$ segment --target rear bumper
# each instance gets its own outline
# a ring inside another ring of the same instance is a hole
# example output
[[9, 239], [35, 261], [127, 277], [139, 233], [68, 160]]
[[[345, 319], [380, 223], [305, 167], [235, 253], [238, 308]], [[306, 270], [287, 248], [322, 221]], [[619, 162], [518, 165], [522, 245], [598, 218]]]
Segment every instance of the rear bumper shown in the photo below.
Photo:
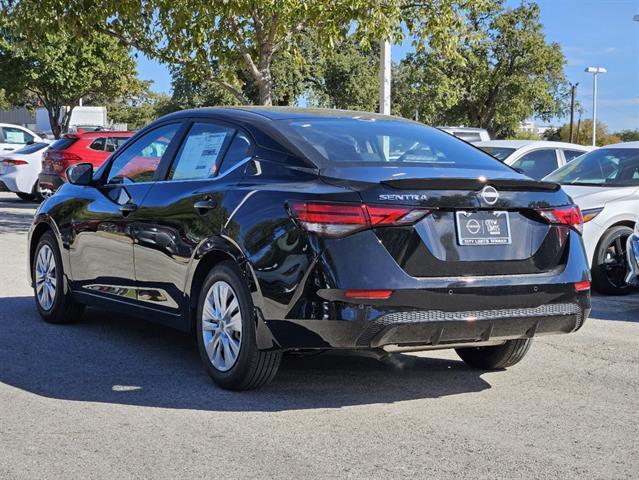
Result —
[[[536, 274], [522, 274], [445, 276], [445, 271], [434, 272], [433, 277], [414, 277], [407, 274], [394, 260], [372, 232], [364, 231], [359, 234], [325, 243], [323, 252], [310, 263], [303, 279], [284, 284], [290, 294], [268, 297], [264, 294], [274, 287], [265, 281], [260, 283], [261, 291], [254, 294], [254, 303], [274, 339], [274, 346], [285, 349], [306, 348], [375, 348], [390, 345], [441, 348], [447, 345], [493, 342], [550, 334], [569, 333], [580, 329], [590, 312], [590, 292], [575, 292], [575, 283], [591, 280], [581, 237], [572, 231], [567, 239], [564, 261], [553, 270]], [[345, 298], [345, 290], [393, 290], [390, 298], [383, 300], [358, 300]]]
[[54, 192], [64, 184], [64, 180], [61, 176], [54, 174], [40, 173], [38, 177], [40, 188], [44, 190], [50, 190]]
[[[421, 346], [428, 348], [444, 348], [448, 345], [501, 341], [552, 334], [569, 333], [576, 331], [582, 327], [590, 312], [590, 296], [588, 292], [575, 292], [571, 286], [552, 287], [549, 291], [525, 292], [525, 288], [504, 289], [499, 296], [487, 290], [483, 294], [489, 301], [479, 302], [482, 307], [474, 309], [462, 309], [468, 305], [478, 305], [472, 299], [483, 293], [478, 291], [453, 293], [430, 291], [412, 292], [421, 295], [425, 300], [432, 299], [433, 308], [421, 309], [384, 305], [341, 305], [341, 309], [335, 312], [342, 320], [265, 320], [276, 343], [281, 348], [376, 348], [391, 345], [402, 347]], [[443, 294], [450, 298], [447, 302], [440, 302]], [[545, 302], [545, 298], [554, 298], [549, 302]], [[488, 303], [492, 303], [492, 308], [488, 308]]]

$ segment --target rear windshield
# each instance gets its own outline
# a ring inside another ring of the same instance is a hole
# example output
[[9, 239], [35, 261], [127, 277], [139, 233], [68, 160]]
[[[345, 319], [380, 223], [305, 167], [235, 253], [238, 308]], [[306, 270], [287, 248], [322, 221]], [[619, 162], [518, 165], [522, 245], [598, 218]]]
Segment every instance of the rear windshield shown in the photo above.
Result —
[[30, 145], [29, 145], [15, 151], [14, 153], [21, 154], [29, 154], [34, 153], [41, 150], [45, 148], [50, 144], [46, 143], [35, 143]]
[[566, 185], [588, 185], [618, 187], [623, 186], [639, 186], [639, 148], [626, 149], [620, 148], [600, 148], [579, 157], [547, 176], [545, 180]]
[[367, 118], [322, 118], [303, 120], [285, 120], [280, 124], [287, 137], [313, 161], [320, 164], [334, 164], [360, 166], [381, 166], [391, 164], [407, 164], [419, 166], [454, 168], [481, 168], [504, 171], [510, 169], [478, 149], [444, 132], [415, 123]]
[[64, 150], [68, 148], [76, 142], [78, 140], [75, 138], [62, 138], [58, 140], [57, 140], [52, 144], [50, 149], [53, 150]]
[[480, 149], [491, 155], [501, 161], [503, 161], [513, 153], [517, 149], [513, 148], [500, 147], [486, 146], [479, 146]]

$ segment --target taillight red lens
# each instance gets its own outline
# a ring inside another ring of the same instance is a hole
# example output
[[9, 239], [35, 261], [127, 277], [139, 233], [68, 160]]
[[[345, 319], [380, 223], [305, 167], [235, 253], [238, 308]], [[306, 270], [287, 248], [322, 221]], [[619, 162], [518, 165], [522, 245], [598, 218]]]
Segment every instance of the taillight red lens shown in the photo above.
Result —
[[375, 227], [397, 225], [407, 225], [412, 224], [420, 220], [430, 212], [430, 210], [407, 207], [358, 204], [309, 202], [291, 202], [289, 206], [293, 216], [305, 230], [326, 237], [342, 237], [358, 231]]
[[345, 290], [344, 296], [349, 299], [374, 299], [381, 300], [390, 298], [393, 292], [392, 290]]
[[550, 209], [544, 209], [538, 210], [539, 214], [551, 224], [560, 224], [569, 226], [581, 233], [583, 229], [583, 217], [578, 205], [571, 205], [573, 206]]
[[28, 162], [23, 160], [11, 159], [4, 159], [0, 162], [7, 166], [17, 166], [24, 165], [28, 164]]
[[79, 162], [83, 159], [78, 155], [64, 151], [49, 151], [44, 154], [43, 169], [44, 173], [64, 174], [65, 170], [70, 166], [70, 164]]
[[589, 281], [581, 281], [583, 282], [578, 282], [574, 284], [575, 291], [578, 292], [586, 291], [590, 290], [591, 286], [591, 282]]

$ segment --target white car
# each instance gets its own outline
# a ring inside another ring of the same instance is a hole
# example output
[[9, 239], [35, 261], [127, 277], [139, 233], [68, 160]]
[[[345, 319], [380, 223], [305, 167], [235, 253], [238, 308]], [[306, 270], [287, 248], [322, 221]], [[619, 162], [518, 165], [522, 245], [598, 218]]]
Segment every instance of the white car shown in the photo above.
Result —
[[438, 128], [468, 142], [488, 141], [490, 140], [490, 136], [487, 130], [481, 128], [463, 127], [450, 127], [444, 126]]
[[559, 183], [581, 209], [584, 217], [583, 239], [593, 278], [593, 287], [602, 294], [621, 294], [628, 293], [630, 289], [626, 281], [628, 266], [626, 253], [628, 237], [633, 233], [639, 211], [639, 142], [629, 142], [602, 147], [582, 156], [544, 178], [544, 180]]
[[0, 191], [10, 191], [15, 193], [19, 198], [29, 201], [38, 200], [40, 197], [38, 186], [38, 176], [42, 169], [42, 158], [43, 154], [50, 146], [51, 141], [45, 140], [40, 141], [23, 147], [10, 154], [0, 155]]
[[593, 148], [575, 144], [561, 142], [520, 140], [494, 140], [485, 142], [474, 142], [474, 145], [528, 176], [535, 179], [540, 179], [581, 155], [594, 149]]
[[0, 155], [7, 154], [22, 148], [27, 145], [34, 143], [42, 142], [44, 140], [41, 136], [26, 128], [18, 125], [0, 123]]

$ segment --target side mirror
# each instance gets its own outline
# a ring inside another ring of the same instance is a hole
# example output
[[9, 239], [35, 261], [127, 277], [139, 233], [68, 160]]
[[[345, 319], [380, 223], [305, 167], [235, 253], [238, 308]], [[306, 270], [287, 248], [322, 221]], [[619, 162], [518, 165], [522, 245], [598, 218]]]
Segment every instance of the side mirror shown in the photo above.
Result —
[[93, 165], [89, 163], [79, 163], [71, 166], [66, 169], [66, 175], [68, 180], [71, 184], [83, 186], [87, 186], [91, 185], [93, 177]]

